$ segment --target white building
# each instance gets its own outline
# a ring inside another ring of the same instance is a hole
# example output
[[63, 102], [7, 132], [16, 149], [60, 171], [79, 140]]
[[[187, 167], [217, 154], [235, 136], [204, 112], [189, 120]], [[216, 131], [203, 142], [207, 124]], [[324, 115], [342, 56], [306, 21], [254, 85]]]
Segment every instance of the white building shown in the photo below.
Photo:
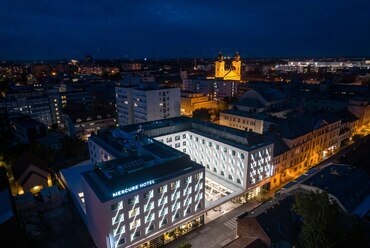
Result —
[[80, 192], [74, 193], [74, 202], [79, 204], [83, 218], [97, 247], [136, 247], [143, 244], [160, 246], [167, 242], [163, 234], [184, 225], [188, 228], [194, 224], [202, 225], [204, 220], [200, 213], [204, 210], [205, 202], [204, 192], [205, 174], [204, 167], [190, 160], [189, 156], [168, 147], [152, 139], [141, 136], [126, 134], [117, 129], [103, 131], [98, 135], [93, 135], [89, 140], [89, 146], [91, 161], [95, 168], [81, 173], [82, 185]]
[[204, 166], [207, 174], [211, 174], [220, 180], [232, 184], [241, 189], [244, 194], [245, 199], [249, 199], [258, 194], [262, 186], [268, 184], [273, 172], [272, 160], [273, 148], [273, 144], [265, 140], [263, 135], [258, 134], [235, 129], [210, 123], [205, 123], [186, 117], [179, 117], [166, 120], [144, 123], [140, 125], [131, 125], [121, 130], [130, 131], [140, 129], [144, 134], [180, 151], [189, 155], [192, 160]]
[[[191, 230], [204, 223], [204, 213], [235, 198], [248, 200], [256, 196], [262, 187], [268, 185], [272, 175], [273, 144], [265, 140], [263, 135], [243, 131], [209, 123], [205, 123], [186, 117], [177, 117], [169, 119], [129, 125], [116, 129], [100, 130], [98, 134], [89, 137], [90, 165], [94, 169], [76, 169], [78, 173], [71, 173], [74, 168], [61, 172], [61, 177], [67, 186], [78, 209], [82, 216], [97, 247], [137, 247], [141, 245], [159, 247], [174, 239], [170, 234], [177, 231], [181, 234]], [[216, 184], [229, 189], [215, 199], [210, 194], [209, 188]], [[74, 181], [83, 182], [78, 186]]]
[[118, 122], [120, 126], [131, 124], [163, 119], [180, 116], [180, 88], [162, 87], [145, 87], [129, 86], [127, 87], [116, 87], [116, 98]]

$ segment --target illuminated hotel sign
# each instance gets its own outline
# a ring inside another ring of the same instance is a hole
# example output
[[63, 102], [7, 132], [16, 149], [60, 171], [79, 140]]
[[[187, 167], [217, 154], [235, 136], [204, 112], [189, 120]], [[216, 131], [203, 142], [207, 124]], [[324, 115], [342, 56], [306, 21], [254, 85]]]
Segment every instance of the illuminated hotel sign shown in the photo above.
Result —
[[118, 191], [114, 193], [113, 192], [113, 197], [115, 197], [123, 195], [127, 193], [129, 193], [133, 191], [135, 191], [142, 188], [155, 184], [155, 181], [153, 180], [149, 180], [149, 181], [139, 184], [132, 186], [128, 188], [126, 188], [122, 190]]

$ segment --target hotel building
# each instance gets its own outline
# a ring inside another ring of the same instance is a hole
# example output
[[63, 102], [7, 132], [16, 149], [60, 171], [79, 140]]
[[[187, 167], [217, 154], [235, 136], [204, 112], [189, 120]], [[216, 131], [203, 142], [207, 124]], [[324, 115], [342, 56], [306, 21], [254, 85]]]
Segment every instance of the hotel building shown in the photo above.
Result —
[[[91, 235], [98, 247], [159, 247], [204, 223], [204, 213], [233, 199], [251, 199], [259, 193], [261, 188], [268, 186], [273, 170], [272, 162], [273, 144], [265, 140], [263, 135], [238, 130], [209, 123], [205, 123], [186, 117], [177, 117], [163, 120], [130, 125], [115, 129], [104, 129], [89, 138], [90, 161], [88, 167], [76, 166], [61, 172], [61, 177], [69, 189], [73, 199], [88, 228]], [[229, 189], [217, 197], [211, 196], [213, 184]]]

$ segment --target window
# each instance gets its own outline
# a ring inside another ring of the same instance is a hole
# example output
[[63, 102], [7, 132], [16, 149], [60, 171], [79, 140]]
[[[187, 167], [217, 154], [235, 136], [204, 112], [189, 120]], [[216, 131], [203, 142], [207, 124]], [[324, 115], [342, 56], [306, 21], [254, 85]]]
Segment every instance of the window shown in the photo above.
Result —
[[184, 181], [185, 184], [188, 184], [192, 182], [192, 176], [189, 176], [185, 178]]
[[173, 190], [179, 187], [180, 185], [180, 180], [178, 180], [174, 182], [171, 182], [170, 186], [171, 188], [171, 190]]
[[233, 180], [233, 179], [232, 175], [229, 174], [228, 178], [231, 180]]
[[118, 243], [118, 245], [121, 245], [126, 243], [126, 242], [125, 238], [121, 238]]
[[179, 136], [175, 136], [175, 140], [177, 141], [180, 140], [180, 136], [178, 135]]
[[152, 213], [146, 216], [145, 219], [145, 223], [149, 222], [154, 220], [154, 214], [152, 211]]
[[161, 210], [160, 209], [159, 216], [160, 217], [161, 217], [167, 214], [168, 212], [168, 207], [165, 208]]
[[144, 192], [143, 197], [145, 199], [152, 198], [154, 194], [153, 190], [150, 191], [145, 193]]
[[147, 228], [146, 233], [148, 233], [154, 230], [154, 225], [153, 224], [151, 225]]
[[162, 198], [158, 200], [158, 206], [160, 206], [167, 203], [168, 201], [168, 197], [166, 196], [167, 197], [162, 197]]
[[202, 178], [203, 176], [203, 172], [201, 172], [195, 175], [195, 180], [198, 180]]
[[164, 185], [158, 188], [158, 193], [166, 193], [167, 191], [167, 185]]
[[237, 183], [241, 184], [241, 181], [238, 177], [237, 179]]
[[183, 146], [186, 146], [186, 141], [183, 141]]
[[224, 176], [225, 176], [225, 172], [223, 171], [221, 171], [221, 175]]
[[191, 210], [189, 209], [191, 208], [188, 208], [185, 213], [185, 214], [189, 214]]
[[176, 204], [172, 206], [172, 212], [178, 210], [180, 207], [180, 202], [177, 202]]
[[172, 142], [172, 137], [168, 137], [166, 140], [166, 142]]
[[173, 216], [173, 221], [177, 220], [180, 216], [178, 212]]
[[137, 194], [134, 198], [130, 198], [128, 199], [128, 203], [129, 205], [136, 204], [139, 202], [139, 197]]
[[111, 210], [113, 211], [117, 210], [118, 206], [118, 203], [113, 204], [111, 206]]
[[136, 238], [140, 237], [140, 231], [138, 231], [134, 233], [132, 237], [132, 239], [136, 239]]
[[114, 235], [119, 235], [123, 233], [125, 233], [125, 226], [123, 225], [114, 230]]
[[129, 218], [131, 218], [139, 214], [140, 214], [140, 208], [138, 207], [129, 211]]
[[135, 227], [140, 227], [141, 224], [140, 219], [138, 219], [130, 223], [130, 230], [137, 228]]
[[177, 193], [172, 194], [171, 199], [172, 201], [176, 200], [180, 198], [180, 192], [175, 192]]
[[217, 172], [217, 168], [215, 167], [214, 166], [213, 170], [216, 174]]
[[146, 204], [144, 210], [146, 212], [150, 210], [154, 209], [154, 202], [149, 202], [151, 203]]
[[192, 198], [188, 198], [184, 201], [183, 206], [187, 206], [191, 204], [192, 202]]
[[112, 217], [112, 225], [113, 225], [118, 222], [122, 222], [124, 219], [124, 214], [123, 213], [118, 216], [116, 216]]
[[175, 146], [175, 148], [179, 148], [180, 147], [180, 143], [176, 143]]
[[114, 211], [119, 210], [123, 208], [123, 202], [122, 201], [118, 203], [116, 203], [111, 205], [111, 210]]
[[186, 188], [188, 189], [184, 189], [183, 194], [183, 196], [185, 196], [191, 193], [192, 193], [192, 188], [190, 187]]
[[183, 134], [183, 138], [185, 139], [186, 138], [186, 134]]
[[161, 223], [161, 227], [167, 224], [168, 222], [166, 217], [164, 220], [163, 218], [163, 221]]

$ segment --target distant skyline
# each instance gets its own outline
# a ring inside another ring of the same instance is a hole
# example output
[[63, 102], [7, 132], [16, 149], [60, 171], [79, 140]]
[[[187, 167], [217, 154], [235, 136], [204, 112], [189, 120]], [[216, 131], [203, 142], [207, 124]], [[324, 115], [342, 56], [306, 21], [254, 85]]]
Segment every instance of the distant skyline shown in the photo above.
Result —
[[359, 57], [370, 56], [370, 1], [366, 0], [256, 0], [234, 1], [188, 1], [168, 0], [156, 1], [142, 0], [138, 1], [128, 0], [123, 1], [115, 0], [68, 0], [50, 1], [2, 0], [0, 11], [0, 60], [41, 60], [83, 58], [84, 55], [89, 54], [98, 59], [173, 58], [216, 57], [220, 50], [227, 55], [231, 55], [238, 51], [242, 58], [273, 57]]

